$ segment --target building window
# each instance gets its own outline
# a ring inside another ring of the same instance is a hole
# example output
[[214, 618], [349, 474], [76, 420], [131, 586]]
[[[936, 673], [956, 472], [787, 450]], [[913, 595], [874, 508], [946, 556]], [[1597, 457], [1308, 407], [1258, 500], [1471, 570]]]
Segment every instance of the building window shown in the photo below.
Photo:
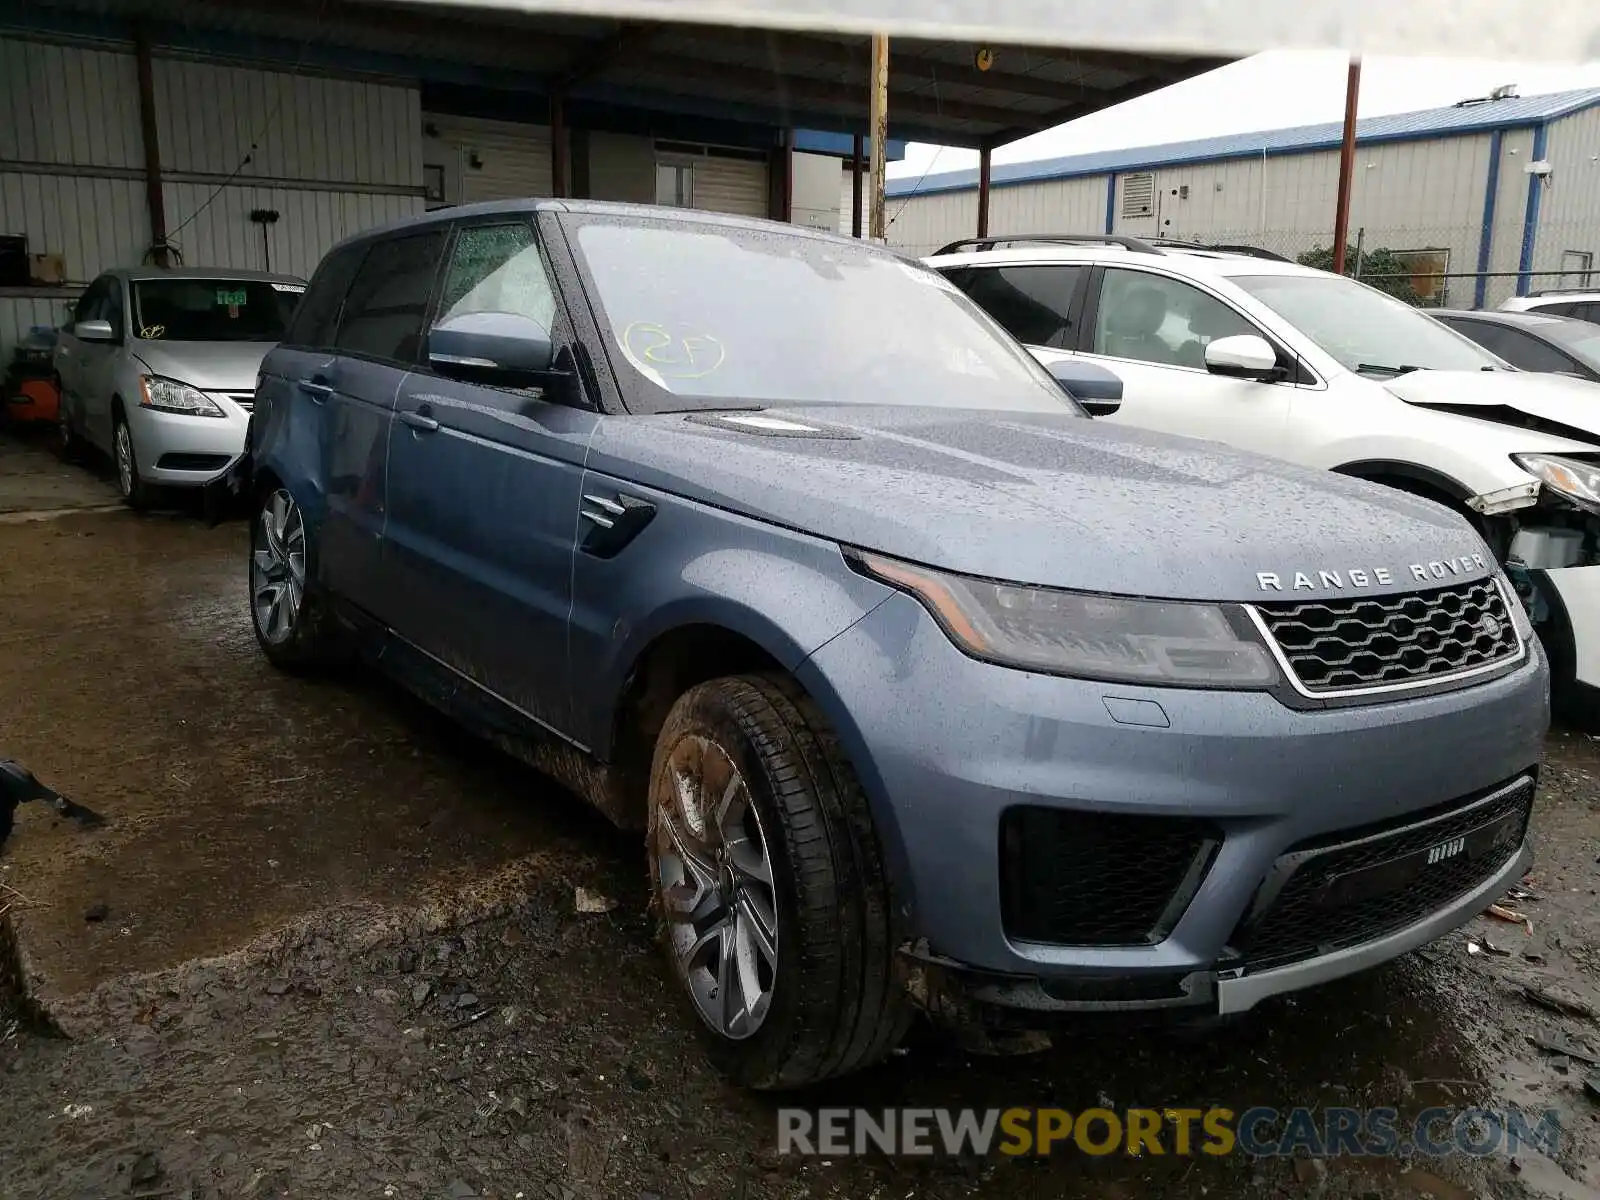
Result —
[[1405, 271], [1410, 272], [1409, 281], [1419, 304], [1425, 307], [1443, 307], [1447, 304], [1448, 289], [1446, 276], [1449, 272], [1450, 250], [1446, 248], [1425, 248], [1421, 249], [1392, 251], [1392, 257]]
[[658, 162], [656, 166], [656, 204], [688, 208], [694, 205], [694, 168], [692, 164], [673, 162]]
[[1591, 272], [1593, 265], [1593, 253], [1588, 251], [1567, 250], [1562, 252], [1560, 284], [1565, 287], [1587, 288], [1591, 286]]
[[1123, 218], [1135, 218], [1154, 216], [1154, 178], [1152, 173], [1146, 172], [1126, 175], [1122, 177], [1122, 199], [1121, 214]]

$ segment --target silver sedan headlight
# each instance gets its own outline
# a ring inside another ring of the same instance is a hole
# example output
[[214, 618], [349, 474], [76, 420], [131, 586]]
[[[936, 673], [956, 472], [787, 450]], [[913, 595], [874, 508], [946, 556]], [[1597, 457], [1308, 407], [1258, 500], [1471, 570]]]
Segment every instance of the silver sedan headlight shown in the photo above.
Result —
[[141, 406], [157, 411], [203, 417], [224, 417], [224, 413], [208, 396], [191, 386], [176, 380], [154, 375], [141, 375], [139, 379], [141, 391]]
[[1281, 678], [1265, 647], [1237, 632], [1220, 606], [1213, 604], [1134, 599], [999, 582], [945, 572], [857, 550], [852, 560], [867, 573], [918, 598], [960, 649], [976, 658], [1024, 670], [1133, 684], [1263, 690]]

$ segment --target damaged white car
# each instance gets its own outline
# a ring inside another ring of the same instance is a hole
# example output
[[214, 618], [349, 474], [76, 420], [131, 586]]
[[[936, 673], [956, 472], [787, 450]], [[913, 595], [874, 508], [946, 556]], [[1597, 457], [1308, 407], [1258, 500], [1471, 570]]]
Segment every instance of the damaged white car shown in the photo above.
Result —
[[[1522, 596], [1550, 654], [1558, 696], [1593, 719], [1600, 705], [1600, 385], [1561, 376], [1520, 372], [1415, 308], [1352, 280], [1255, 253], [1107, 237], [1045, 236], [960, 242], [928, 260], [1046, 362], [1069, 356], [1107, 358], [1125, 383], [1123, 403], [1111, 421], [1205, 438], [1381, 482], [1456, 507], [1473, 519]], [[1260, 581], [1264, 590], [1293, 592], [1293, 578]], [[1442, 582], [1451, 578], [1451, 563], [1426, 565]]]

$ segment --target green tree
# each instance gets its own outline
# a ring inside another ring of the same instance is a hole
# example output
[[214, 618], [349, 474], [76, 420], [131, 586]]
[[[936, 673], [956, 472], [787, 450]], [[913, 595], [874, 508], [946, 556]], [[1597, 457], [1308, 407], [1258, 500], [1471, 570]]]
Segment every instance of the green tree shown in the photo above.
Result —
[[[1386, 248], [1376, 248], [1361, 255], [1359, 276], [1363, 282], [1409, 304], [1420, 305], [1422, 300], [1412, 283], [1411, 269]], [[1298, 256], [1299, 264], [1330, 272], [1334, 269], [1332, 247], [1317, 247]], [[1355, 247], [1349, 247], [1346, 257], [1346, 276], [1357, 277]]]

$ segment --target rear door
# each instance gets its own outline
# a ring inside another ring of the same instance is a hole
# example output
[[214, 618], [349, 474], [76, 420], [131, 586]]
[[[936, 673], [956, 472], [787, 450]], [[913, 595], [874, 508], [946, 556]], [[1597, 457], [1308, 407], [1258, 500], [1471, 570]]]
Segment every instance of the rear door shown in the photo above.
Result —
[[[100, 317], [111, 325], [113, 339], [109, 342], [81, 342], [79, 354], [80, 389], [84, 400], [85, 419], [93, 440], [110, 448], [112, 437], [112, 406], [118, 362], [127, 345], [127, 322], [123, 280], [115, 276], [105, 276]], [[140, 395], [122, 396], [124, 404], [131, 406], [140, 403]]]
[[[400, 387], [389, 450], [389, 516], [385, 537], [385, 575], [397, 606], [391, 625], [406, 640], [542, 725], [565, 732], [571, 724], [567, 641], [572, 565], [584, 456], [598, 415], [584, 407], [576, 383], [558, 398], [539, 389], [499, 387], [442, 376], [424, 363]], [[436, 309], [439, 320], [472, 312], [510, 311], [535, 319], [551, 332], [559, 363], [571, 360], [572, 335], [532, 220], [504, 216], [461, 224], [455, 229]]]
[[323, 457], [325, 493], [324, 572], [332, 587], [378, 618], [392, 622], [401, 610], [383, 561], [382, 539], [389, 512], [387, 489], [390, 425], [400, 384], [420, 360], [427, 309], [443, 257], [448, 230], [438, 227], [373, 242], [356, 268], [341, 307], [331, 361], [316, 366], [300, 385], [312, 401], [325, 406]]
[[1296, 394], [1293, 359], [1285, 359], [1285, 382], [1265, 382], [1211, 374], [1205, 366], [1205, 346], [1220, 337], [1253, 334], [1276, 346], [1275, 340], [1218, 296], [1190, 282], [1156, 272], [1117, 266], [1094, 271], [1079, 332], [1084, 356], [1100, 359], [1125, 382], [1120, 410], [1103, 420], [1171, 433], [1216, 440], [1263, 453], [1281, 455], [1287, 452], [1286, 425]]

